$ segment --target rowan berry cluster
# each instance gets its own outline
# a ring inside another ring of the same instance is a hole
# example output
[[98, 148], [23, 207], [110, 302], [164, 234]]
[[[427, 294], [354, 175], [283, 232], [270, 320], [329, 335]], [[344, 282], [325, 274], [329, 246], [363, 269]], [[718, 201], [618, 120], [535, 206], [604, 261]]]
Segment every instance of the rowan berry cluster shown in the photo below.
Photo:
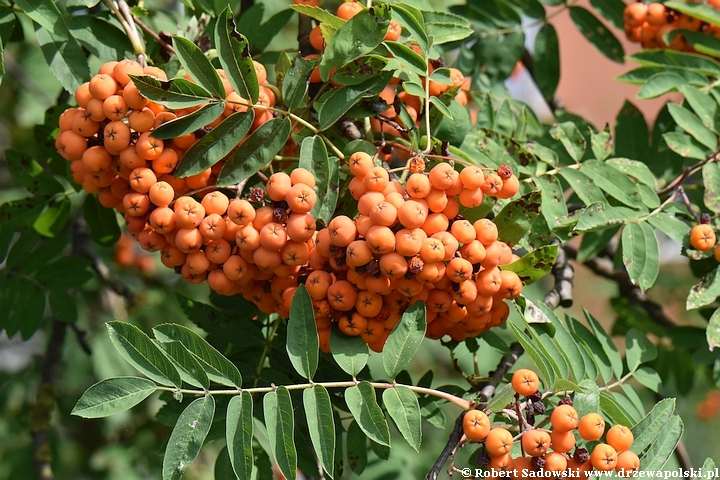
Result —
[[125, 268], [134, 268], [146, 275], [151, 275], [155, 273], [155, 262], [151, 256], [142, 252], [138, 252], [139, 248], [137, 242], [132, 239], [129, 235], [122, 234], [114, 247], [113, 259], [118, 266]]
[[[334, 322], [345, 335], [359, 336], [378, 352], [406, 309], [418, 299], [427, 303], [428, 337], [437, 339], [447, 334], [458, 341], [504, 323], [510, 311], [504, 300], [517, 298], [523, 287], [516, 273], [498, 268], [517, 259], [507, 244], [499, 241], [496, 224], [485, 218], [472, 223], [459, 215], [460, 206], [478, 207], [486, 196], [510, 199], [519, 189], [518, 178], [506, 164], [495, 171], [471, 165], [459, 171], [444, 161], [425, 173], [425, 162], [418, 157], [409, 161], [409, 176], [403, 184], [389, 174], [372, 155], [356, 151], [347, 161], [352, 178], [349, 187], [360, 214], [355, 219], [339, 214], [316, 233], [316, 219], [310, 214], [317, 201], [314, 174], [302, 168], [277, 172], [268, 177], [264, 188], [251, 188], [244, 196], [228, 197], [225, 190], [213, 188], [224, 160], [196, 175], [178, 179], [173, 175], [186, 150], [228, 115], [251, 108], [256, 110], [254, 129], [273, 116], [266, 107], [275, 104], [271, 89], [262, 86], [259, 103], [251, 107], [231, 89], [223, 74], [228, 106], [223, 116], [200, 131], [163, 141], [151, 135], [163, 123], [194, 112], [197, 108], [172, 111], [143, 97], [128, 75], [152, 75], [165, 81], [163, 70], [126, 61], [103, 64], [98, 74], [76, 91], [77, 108], [68, 109], [60, 116], [56, 149], [70, 162], [74, 180], [90, 193], [97, 193], [100, 203], [123, 214], [128, 231], [147, 252], [161, 251], [161, 263], [182, 275], [190, 283], [205, 282], [220, 295], [242, 295], [262, 311], [287, 317], [297, 286], [304, 282], [312, 299], [322, 351], [329, 351], [330, 328]], [[131, 253], [124, 240], [115, 255], [126, 263]], [[267, 78], [260, 64], [256, 68], [261, 85]]]
[[[515, 402], [509, 408], [510, 412], [525, 412], [525, 417], [519, 416], [515, 434], [505, 427], [493, 427], [487, 413], [476, 409], [467, 411], [463, 419], [463, 427], [466, 439], [470, 441], [482, 442], [483, 448], [478, 457], [479, 464], [495, 471], [513, 471], [515, 478], [531, 478], [536, 471], [561, 472], [566, 471], [574, 477], [587, 476], [592, 469], [603, 471], [616, 470], [620, 475], [631, 476], [637, 472], [640, 462], [638, 456], [630, 450], [634, 437], [629, 428], [622, 425], [615, 425], [606, 430], [606, 423], [599, 414], [592, 412], [579, 417], [570, 397], [563, 397], [551, 411], [546, 411], [543, 396], [538, 389], [541, 383], [533, 370], [519, 369], [513, 375], [511, 384], [516, 393]], [[513, 459], [510, 453], [514, 442], [520, 440], [522, 455]], [[593, 443], [592, 451], [577, 445], [576, 432], [582, 440]], [[544, 415], [542, 419], [535, 425], [536, 415]], [[605, 442], [596, 443], [604, 437]]]
[[[623, 13], [624, 29], [627, 37], [631, 42], [641, 43], [644, 48], [652, 49], [657, 48], [665, 48], [682, 51], [696, 52], [681, 33], [671, 36], [667, 35], [674, 30], [686, 30], [700, 32], [720, 38], [720, 28], [706, 23], [695, 17], [666, 8], [662, 3], [650, 3], [636, 2], [626, 6]], [[720, 8], [720, 0], [707, 0], [707, 4], [715, 8]]]

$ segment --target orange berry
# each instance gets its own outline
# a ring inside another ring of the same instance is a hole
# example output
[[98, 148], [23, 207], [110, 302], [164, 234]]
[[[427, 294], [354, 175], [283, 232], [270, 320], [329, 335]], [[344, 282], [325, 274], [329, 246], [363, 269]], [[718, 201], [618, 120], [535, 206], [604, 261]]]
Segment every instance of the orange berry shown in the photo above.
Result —
[[269, 177], [266, 186], [267, 195], [272, 200], [278, 202], [284, 200], [288, 191], [292, 186], [290, 176], [283, 172], [277, 172]]
[[504, 428], [492, 428], [489, 432], [485, 440], [485, 447], [488, 453], [491, 457], [500, 456], [510, 453], [514, 442], [513, 440], [513, 436], [509, 431]]
[[487, 415], [483, 412], [479, 410], [468, 410], [463, 418], [463, 430], [466, 437], [472, 441], [482, 441], [487, 437], [490, 431], [490, 421]]
[[522, 437], [521, 443], [525, 453], [531, 456], [536, 457], [544, 455], [547, 451], [551, 443], [550, 435], [545, 431], [533, 429], [534, 430], [527, 430]]
[[341, 280], [331, 284], [327, 291], [327, 297], [331, 307], [340, 311], [348, 311], [354, 308], [357, 300], [357, 293], [351, 283], [345, 280]]
[[373, 206], [369, 212], [369, 216], [373, 223], [373, 224], [391, 227], [397, 220], [397, 208], [389, 202], [383, 201]]
[[285, 198], [291, 211], [295, 213], [309, 213], [315, 205], [317, 200], [317, 196], [313, 188], [305, 184], [300, 183], [293, 186], [288, 190]]
[[602, 471], [606, 471], [614, 469], [616, 467], [618, 460], [618, 454], [612, 446], [604, 443], [600, 443], [595, 446], [590, 456], [590, 461], [595, 469]]
[[116, 64], [113, 69], [113, 76], [116, 82], [125, 87], [131, 80], [127, 74], [138, 75], [143, 75], [143, 69], [138, 62], [131, 60], [125, 59]]
[[349, 157], [348, 162], [351, 173], [357, 177], [362, 178], [373, 168], [373, 161], [372, 157], [368, 154], [364, 152], [360, 151], [354, 153]]
[[642, 26], [646, 19], [646, 14], [647, 8], [644, 3], [631, 3], [624, 8], [623, 15], [623, 19], [626, 27], [630, 27], [632, 28]]
[[448, 163], [440, 163], [431, 169], [429, 176], [429, 180], [433, 187], [444, 190], [453, 186], [459, 177], [459, 173]]
[[347, 1], [340, 4], [337, 11], [337, 16], [345, 20], [348, 20], [354, 16], [359, 13], [364, 9], [362, 5], [358, 2], [354, 1]]
[[567, 453], [575, 447], [576, 441], [575, 436], [572, 430], [564, 432], [560, 432], [554, 429], [551, 433], [551, 441], [552, 449], [556, 452], [563, 453]]
[[213, 214], [224, 215], [228, 208], [229, 204], [229, 200], [226, 195], [218, 191], [214, 191], [205, 195], [201, 201], [201, 205], [204, 207], [206, 214]]
[[513, 373], [511, 384], [513, 388], [518, 395], [529, 396], [538, 391], [540, 384], [538, 376], [534, 371], [527, 369], [520, 369]]
[[238, 225], [248, 225], [252, 223], [256, 215], [256, 212], [254, 208], [247, 200], [239, 199], [235, 199], [230, 202], [229, 203], [227, 211], [228, 216], [232, 222]]
[[132, 189], [141, 193], [148, 193], [150, 189], [157, 181], [155, 173], [150, 169], [144, 167], [140, 167], [133, 170], [130, 175], [129, 182]]
[[544, 470], [554, 472], [561, 472], [566, 470], [568, 464], [568, 460], [562, 453], [556, 452], [551, 452], [546, 454], [545, 459], [545, 464], [543, 468]]
[[292, 170], [290, 174], [290, 178], [293, 185], [302, 184], [309, 186], [311, 188], [315, 188], [316, 184], [316, 181], [314, 176], [311, 172], [304, 168], [299, 167]]
[[389, 175], [387, 171], [382, 167], [372, 167], [365, 176], [363, 180], [365, 187], [369, 190], [374, 191], [381, 192], [385, 189], [388, 184], [389, 180]]
[[89, 86], [89, 91], [92, 96], [97, 99], [104, 100], [115, 94], [117, 91], [117, 83], [111, 75], [99, 74], [90, 79]]
[[473, 269], [472, 264], [463, 258], [455, 257], [447, 265], [446, 274], [451, 281], [458, 283], [468, 280], [472, 277]]
[[634, 452], [627, 450], [618, 454], [615, 468], [619, 476], [624, 477], [628, 477], [636, 475], [640, 466], [640, 461], [638, 456]]
[[514, 299], [518, 297], [522, 291], [522, 283], [517, 274], [514, 272], [507, 270], [500, 271], [501, 281], [501, 285], [498, 294], [503, 298], [510, 299]]
[[713, 248], [716, 243], [716, 235], [711, 225], [707, 224], [701, 224], [693, 227], [690, 233], [690, 244], [694, 249], [702, 251], [707, 251]]
[[342, 215], [335, 217], [329, 222], [327, 230], [330, 236], [330, 241], [334, 246], [345, 247], [355, 240], [357, 234], [357, 230], [354, 222], [349, 217]]
[[629, 428], [623, 425], [615, 425], [609, 429], [606, 435], [606, 442], [616, 450], [620, 452], [629, 450], [633, 442], [634, 438], [633, 434]]
[[136, 142], [135, 148], [138, 155], [147, 160], [153, 160], [159, 157], [164, 148], [164, 141], [150, 136], [150, 132], [143, 132]]
[[578, 424], [578, 415], [576, 409], [570, 405], [560, 405], [554, 409], [550, 416], [550, 420], [554, 430], [560, 433], [570, 431], [576, 428]]
[[605, 427], [605, 422], [599, 414], [592, 412], [583, 416], [579, 421], [578, 428], [580, 435], [584, 440], [593, 441], [600, 439], [604, 433]]
[[411, 175], [407, 180], [405, 187], [409, 196], [413, 198], [419, 199], [427, 197], [431, 191], [432, 187], [429, 177], [423, 174], [417, 173]]

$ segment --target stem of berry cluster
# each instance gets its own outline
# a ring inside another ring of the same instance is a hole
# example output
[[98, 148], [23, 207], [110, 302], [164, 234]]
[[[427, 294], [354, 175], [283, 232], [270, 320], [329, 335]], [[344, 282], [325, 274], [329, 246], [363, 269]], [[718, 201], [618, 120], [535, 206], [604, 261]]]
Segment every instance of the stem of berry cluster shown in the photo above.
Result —
[[[399, 387], [404, 387], [419, 394], [429, 395], [443, 399], [466, 410], [470, 408], [471, 402], [446, 392], [429, 388], [390, 382], [367, 382], [373, 387], [379, 389], [389, 389]], [[190, 395], [236, 395], [245, 392], [252, 393], [268, 393], [276, 390], [281, 386], [275, 385], [265, 387], [256, 387], [240, 389], [205, 390], [183, 389], [178, 389], [170, 387], [157, 387], [158, 390], [164, 391], [175, 392]], [[327, 388], [344, 388], [356, 386], [362, 381], [358, 380], [351, 380], [349, 381], [325, 382], [312, 382], [299, 384], [295, 384], [282, 386], [288, 390], [302, 390], [311, 388], [317, 385]], [[259, 379], [259, 373], [256, 379], [256, 384]], [[258, 371], [262, 370], [260, 365]]]
[[139, 35], [131, 10], [125, 0], [104, 0], [104, 2], [116, 17], [123, 27], [131, 43], [138, 62], [143, 67], [147, 66], [147, 62], [145, 54], [145, 46]]

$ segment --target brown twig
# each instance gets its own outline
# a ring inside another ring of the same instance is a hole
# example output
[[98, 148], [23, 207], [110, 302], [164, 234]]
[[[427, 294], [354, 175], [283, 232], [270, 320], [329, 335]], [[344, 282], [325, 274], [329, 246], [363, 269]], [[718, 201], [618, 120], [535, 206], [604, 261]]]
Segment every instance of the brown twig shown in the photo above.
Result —
[[463, 431], [463, 421], [466, 411], [464, 411], [456, 418], [453, 430], [450, 435], [446, 444], [438, 458], [433, 466], [426, 476], [424, 480], [437, 480], [438, 476], [447, 460], [453, 453], [464, 434]]
[[175, 52], [174, 48], [169, 44], [162, 39], [155, 31], [146, 24], [139, 19], [136, 15], [132, 15], [132, 18], [135, 24], [136, 24], [147, 34], [152, 38], [164, 49], [170, 54], [174, 54]]
[[54, 480], [55, 478], [52, 468], [52, 451], [49, 441], [49, 432], [51, 417], [57, 395], [57, 386], [61, 369], [62, 351], [66, 333], [66, 323], [54, 319], [41, 374], [41, 382], [36, 394], [36, 401], [31, 414], [31, 424], [34, 450], [33, 461], [36, 478], [40, 480]]
[[660, 197], [671, 192], [677, 187], [682, 185], [688, 177], [692, 175], [703, 168], [705, 164], [720, 160], [720, 151], [714, 152], [704, 159], [691, 166], [683, 168], [683, 172], [664, 187], [657, 192]]

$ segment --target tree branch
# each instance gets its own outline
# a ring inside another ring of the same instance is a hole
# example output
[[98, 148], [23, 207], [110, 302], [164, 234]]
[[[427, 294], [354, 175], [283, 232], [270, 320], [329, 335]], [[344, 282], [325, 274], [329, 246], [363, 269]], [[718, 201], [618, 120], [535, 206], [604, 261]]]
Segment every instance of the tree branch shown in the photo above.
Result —
[[45, 357], [42, 367], [41, 382], [36, 394], [36, 401], [31, 414], [31, 424], [34, 454], [33, 461], [36, 478], [40, 480], [55, 480], [52, 468], [52, 452], [49, 440], [49, 431], [51, 417], [57, 395], [57, 385], [60, 375], [63, 346], [66, 334], [66, 323], [54, 319]]
[[[616, 270], [612, 260], [613, 252], [608, 251], [608, 257], [601, 257], [597, 256], [582, 263], [597, 275], [611, 280], [617, 283], [619, 294], [627, 298], [634, 304], [641, 308], [657, 323], [665, 327], [672, 327], [676, 326], [675, 322], [664, 313], [662, 306], [652, 300], [636, 286], [632, 283], [627, 273], [624, 269]], [[566, 247], [567, 254], [574, 259], [577, 257], [577, 250], [571, 247]]]
[[464, 411], [456, 418], [453, 430], [450, 435], [446, 444], [438, 458], [433, 466], [426, 476], [424, 480], [437, 480], [438, 476], [447, 460], [453, 453], [463, 436], [463, 421], [466, 411]]
[[555, 263], [551, 270], [555, 283], [553, 288], [544, 297], [543, 302], [553, 310], [561, 306], [568, 309], [573, 303], [572, 295], [574, 275], [574, 268], [570, 265], [567, 252], [565, 246], [560, 245], [560, 241], [554, 238], [552, 244], [558, 245], [558, 255]]

